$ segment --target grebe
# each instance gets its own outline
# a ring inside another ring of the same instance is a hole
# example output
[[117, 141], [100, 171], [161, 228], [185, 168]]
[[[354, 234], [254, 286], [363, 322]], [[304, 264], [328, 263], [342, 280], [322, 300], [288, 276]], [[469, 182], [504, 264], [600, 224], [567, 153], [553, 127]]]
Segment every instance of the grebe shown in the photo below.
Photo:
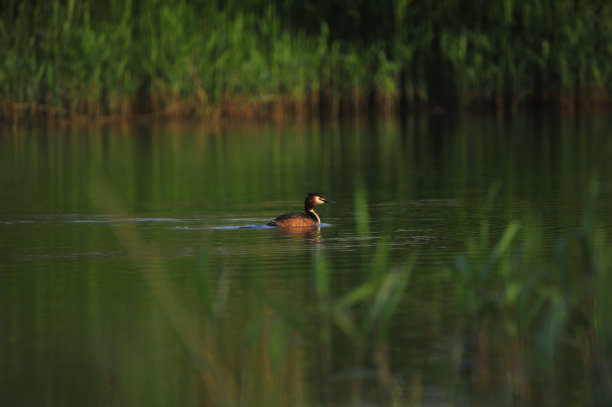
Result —
[[324, 196], [318, 193], [309, 193], [305, 200], [304, 206], [305, 208], [305, 213], [300, 213], [296, 212], [283, 214], [267, 224], [268, 226], [287, 227], [297, 227], [318, 226], [322, 223], [319, 217], [314, 211], [313, 208], [322, 203], [335, 204], [335, 202], [324, 198]]

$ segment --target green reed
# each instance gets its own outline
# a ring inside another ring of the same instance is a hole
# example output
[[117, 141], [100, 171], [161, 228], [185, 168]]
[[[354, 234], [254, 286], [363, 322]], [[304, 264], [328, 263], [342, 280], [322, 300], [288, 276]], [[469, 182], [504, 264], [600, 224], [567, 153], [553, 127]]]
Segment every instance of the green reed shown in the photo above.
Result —
[[[208, 236], [204, 234], [197, 268], [201, 295], [196, 303], [178, 295], [156, 250], [143, 240], [135, 224], [124, 222], [115, 232], [171, 324], [194, 366], [194, 385], [201, 389], [199, 405], [225, 405], [317, 404], [316, 399], [332, 401], [339, 384], [329, 387], [339, 366], [346, 365], [353, 376], [346, 394], [353, 405], [372, 401], [365, 388], [375, 382], [378, 403], [400, 405], [419, 401], [420, 376], [413, 376], [411, 385], [393, 363], [393, 345], [399, 343], [388, 326], [402, 322], [396, 319], [403, 305], [424, 295], [408, 283], [422, 271], [413, 257], [401, 262], [391, 259], [388, 241], [382, 238], [370, 259], [364, 257], [367, 273], [360, 274], [362, 281], [349, 287], [334, 284], [337, 277], [324, 251], [312, 254], [312, 307], [299, 310], [253, 283], [239, 291], [240, 302], [233, 302], [237, 287], [230, 268], [217, 269], [208, 261]], [[595, 220], [595, 191], [587, 204], [581, 229], [558, 242], [556, 253], [544, 252], [537, 221], [510, 222], [502, 231], [492, 230], [488, 218], [497, 190], [493, 187], [484, 205], [482, 222], [453, 264], [427, 272], [449, 300], [444, 307], [429, 310], [451, 324], [443, 330], [456, 333], [462, 348], [455, 364], [440, 366], [448, 375], [459, 400], [506, 405], [555, 405], [568, 380], [577, 391], [574, 402], [604, 405], [612, 400], [610, 361], [612, 353], [612, 324], [608, 315], [611, 303], [607, 292], [612, 276], [612, 255], [604, 233]], [[124, 211], [99, 181], [91, 192], [105, 213], [120, 214]], [[356, 216], [367, 223], [365, 193], [359, 188]], [[314, 377], [319, 378], [318, 393], [305, 389]], [[363, 368], [375, 373], [374, 379], [358, 376]], [[556, 367], [572, 363], [571, 370]], [[445, 338], [434, 336], [434, 342]]]
[[[582, 397], [595, 405], [604, 405], [612, 399], [612, 384], [609, 380], [610, 336], [610, 322], [606, 311], [609, 301], [601, 289], [609, 282], [612, 271], [610, 252], [606, 243], [605, 233], [593, 222], [595, 210], [591, 204], [585, 209], [583, 225], [575, 235], [559, 240], [556, 253], [543, 256], [537, 223], [522, 224], [512, 221], [498, 237], [492, 240], [487, 216], [482, 219], [479, 234], [468, 242], [466, 252], [457, 257], [454, 267], [447, 274], [452, 287], [454, 302], [461, 315], [460, 325], [464, 334], [464, 347], [461, 364], [466, 365], [469, 388], [475, 397], [510, 404], [517, 402], [524, 405], [541, 403], [552, 404], [558, 403], [559, 386], [568, 380], [576, 380], [584, 388]], [[573, 378], [561, 376], [556, 366], [568, 364], [574, 358], [580, 361], [573, 369]], [[502, 389], [493, 397], [494, 388]], [[595, 202], [596, 195], [592, 194], [591, 203]]]
[[0, 100], [4, 117], [15, 118], [40, 113], [51, 115], [124, 115], [160, 112], [170, 115], [268, 114], [281, 111], [338, 114], [374, 109], [391, 111], [403, 103], [405, 107], [421, 103], [463, 105], [493, 104], [501, 108], [515, 108], [528, 101], [559, 103], [570, 108], [577, 103], [592, 104], [608, 103], [612, 71], [608, 63], [612, 52], [607, 45], [612, 38], [612, 7], [605, 4], [579, 4], [569, 0], [510, 1], [469, 3], [395, 0], [376, 4], [346, 4], [346, 13], [336, 13], [326, 8], [307, 8], [300, 2], [287, 1], [281, 6], [256, 2], [218, 4], [165, 0], [108, 1], [104, 6], [94, 1], [54, 0], [47, 2], [9, 2], [0, 14], [1, 51], [0, 66]]

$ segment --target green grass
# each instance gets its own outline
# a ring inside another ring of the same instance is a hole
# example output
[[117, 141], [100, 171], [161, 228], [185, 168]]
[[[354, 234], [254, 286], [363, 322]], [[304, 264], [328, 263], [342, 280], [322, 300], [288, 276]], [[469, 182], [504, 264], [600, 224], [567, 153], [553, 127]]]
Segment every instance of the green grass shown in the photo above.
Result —
[[[575, 234], [558, 240], [557, 251], [550, 256], [542, 257], [542, 239], [537, 223], [521, 224], [512, 221], [496, 240], [491, 241], [488, 219], [482, 220], [479, 234], [469, 241], [464, 254], [457, 256], [454, 266], [447, 271], [448, 282], [453, 288], [453, 302], [462, 317], [459, 323], [464, 333], [463, 363], [469, 364], [468, 375], [472, 396], [497, 403], [531, 405], [543, 403], [553, 405], [559, 402], [560, 387], [569, 380], [576, 380], [575, 388], [582, 388], [581, 400], [593, 405], [604, 405], [612, 400], [609, 363], [610, 353], [610, 321], [604, 309], [609, 305], [608, 296], [602, 292], [612, 273], [610, 252], [604, 232], [593, 222], [595, 211], [593, 205], [596, 194], [592, 193], [590, 204], [586, 207], [581, 228]], [[564, 377], [558, 366], [574, 363], [571, 378]]]
[[473, 2], [466, 6], [450, 0], [444, 2], [395, 0], [374, 4], [347, 1], [339, 10], [310, 7], [299, 2], [263, 5], [256, 1], [223, 5], [175, 0], [110, 1], [103, 5], [93, 1], [54, 0], [47, 2], [9, 2], [0, 14], [0, 102], [3, 118], [15, 120], [33, 115], [62, 116], [125, 116], [154, 113], [208, 117], [228, 115], [268, 115], [274, 112], [320, 113], [319, 106], [332, 115], [355, 113], [374, 108], [392, 111], [403, 101], [407, 107], [417, 104], [446, 104], [456, 106], [490, 105], [515, 109], [529, 101], [567, 106], [608, 104], [612, 71], [608, 62], [612, 54], [612, 6], [602, 3], [579, 4], [568, 0]]
[[[612, 324], [609, 314], [611, 303], [607, 292], [612, 278], [612, 256], [605, 232], [595, 221], [596, 187], [585, 207], [582, 225], [575, 233], [559, 240], [555, 252], [543, 250], [542, 234], [536, 221], [510, 222], [502, 232], [491, 231], [488, 214], [496, 194], [493, 187], [484, 206], [481, 225], [452, 264], [443, 264], [430, 271], [432, 286], [442, 290], [436, 301], [446, 298], [444, 306], [426, 311], [447, 322], [444, 332], [456, 332], [461, 349], [455, 355], [454, 364], [441, 366], [458, 401], [500, 405], [556, 405], [569, 382], [572, 390], [570, 402], [605, 405], [612, 400], [611, 366], [612, 346]], [[207, 262], [207, 248], [205, 236], [198, 268], [202, 292], [200, 310], [193, 310], [175, 294], [156, 251], [141, 239], [137, 226], [126, 221], [114, 230], [192, 359], [202, 391], [201, 401], [207, 405], [238, 405], [317, 404], [311, 397], [322, 391], [340, 364], [346, 364], [354, 374], [347, 397], [356, 405], [373, 401], [366, 390], [373, 380], [358, 375], [361, 368], [376, 372], [374, 380], [378, 402], [402, 405], [410, 401], [418, 403], [420, 376], [416, 375], [411, 388], [406, 388], [406, 378], [399, 376], [390, 351], [402, 324], [397, 318], [402, 306], [424, 294], [410, 285], [410, 275], [421, 272], [414, 257], [394, 265], [390, 260], [388, 243], [382, 238], [372, 258], [365, 259], [371, 271], [363, 275], [363, 281], [351, 287], [333, 285], [334, 270], [324, 252], [314, 253], [312, 264], [313, 305], [310, 309], [294, 309], [256, 285], [240, 292], [242, 308], [230, 308], [233, 289], [231, 271], [212, 271]], [[106, 213], [121, 214], [123, 210], [99, 184], [92, 193]], [[366, 219], [367, 201], [364, 191], [357, 189], [356, 218]], [[318, 390], [306, 389], [309, 374], [322, 377]], [[445, 335], [438, 331], [433, 340], [443, 341]]]

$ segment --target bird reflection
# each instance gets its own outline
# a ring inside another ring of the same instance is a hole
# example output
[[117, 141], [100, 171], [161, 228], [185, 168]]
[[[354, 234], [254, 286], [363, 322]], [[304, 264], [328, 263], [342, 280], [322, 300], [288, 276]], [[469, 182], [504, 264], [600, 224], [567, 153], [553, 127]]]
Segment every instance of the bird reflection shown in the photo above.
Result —
[[318, 227], [284, 227], [274, 228], [274, 230], [278, 236], [284, 237], [297, 238], [304, 238], [311, 239], [319, 243], [321, 242], [321, 228], [317, 226]]

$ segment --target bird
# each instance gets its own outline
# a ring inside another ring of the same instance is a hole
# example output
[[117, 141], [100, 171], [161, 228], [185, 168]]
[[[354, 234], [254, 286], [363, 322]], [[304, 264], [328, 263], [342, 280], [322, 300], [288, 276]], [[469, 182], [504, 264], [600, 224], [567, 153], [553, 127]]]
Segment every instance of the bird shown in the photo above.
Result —
[[305, 213], [296, 212], [288, 213], [279, 216], [267, 224], [268, 226], [283, 227], [307, 227], [320, 226], [321, 222], [320, 218], [313, 209], [317, 205], [326, 203], [329, 204], [335, 204], [335, 202], [325, 198], [321, 193], [309, 193], [306, 198], [304, 204]]

